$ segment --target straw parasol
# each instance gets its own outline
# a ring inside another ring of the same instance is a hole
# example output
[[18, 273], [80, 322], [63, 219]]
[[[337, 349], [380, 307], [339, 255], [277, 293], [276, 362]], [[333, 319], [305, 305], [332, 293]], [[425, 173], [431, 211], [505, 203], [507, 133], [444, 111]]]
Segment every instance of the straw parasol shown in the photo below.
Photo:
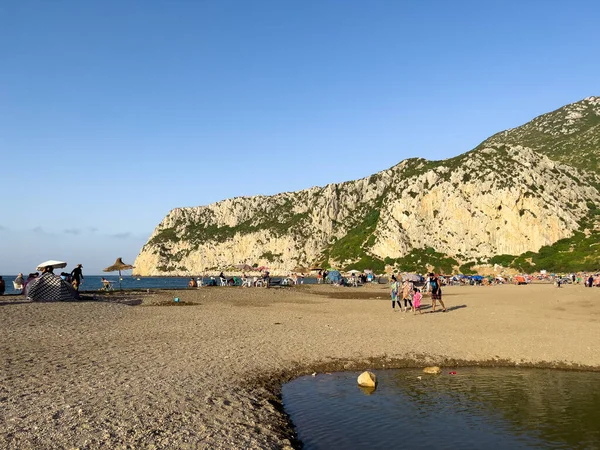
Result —
[[102, 270], [105, 272], [111, 272], [118, 271], [119, 273], [119, 284], [120, 290], [122, 290], [121, 281], [121, 271], [124, 270], [134, 269], [134, 266], [127, 264], [123, 262], [121, 257], [117, 258], [114, 264]]

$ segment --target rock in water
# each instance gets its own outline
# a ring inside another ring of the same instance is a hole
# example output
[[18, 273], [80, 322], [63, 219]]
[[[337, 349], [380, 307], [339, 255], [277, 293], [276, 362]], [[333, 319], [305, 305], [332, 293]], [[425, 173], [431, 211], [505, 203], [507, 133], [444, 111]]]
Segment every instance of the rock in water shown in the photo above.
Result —
[[376, 375], [370, 371], [366, 371], [362, 373], [358, 376], [357, 382], [358, 380], [358, 385], [362, 387], [369, 387], [373, 388], [376, 387], [377, 382]]
[[441, 373], [441, 371], [440, 367], [436, 366], [432, 366], [428, 367], [425, 367], [423, 370], [424, 373], [433, 374], [437, 374]]

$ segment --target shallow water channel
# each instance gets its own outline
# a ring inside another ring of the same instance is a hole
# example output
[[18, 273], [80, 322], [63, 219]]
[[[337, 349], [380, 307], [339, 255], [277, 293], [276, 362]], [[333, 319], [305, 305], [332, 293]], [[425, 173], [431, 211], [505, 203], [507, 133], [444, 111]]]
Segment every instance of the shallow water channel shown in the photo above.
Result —
[[485, 448], [504, 449], [539, 448], [600, 449], [600, 373], [534, 369], [498, 368], [460, 368], [443, 370], [440, 375], [428, 375], [417, 369], [407, 369], [374, 371], [378, 379], [377, 390], [370, 392], [359, 388], [356, 381], [360, 372], [345, 372], [301, 377], [283, 386], [282, 395], [285, 410], [290, 416], [305, 449], [385, 449], [398, 448], [421, 449], [478, 449]]

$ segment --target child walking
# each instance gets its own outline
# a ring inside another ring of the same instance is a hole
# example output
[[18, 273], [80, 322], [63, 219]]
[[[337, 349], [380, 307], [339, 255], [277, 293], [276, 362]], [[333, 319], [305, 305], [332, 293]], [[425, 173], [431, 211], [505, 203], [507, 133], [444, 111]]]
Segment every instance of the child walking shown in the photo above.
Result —
[[413, 295], [414, 313], [412, 314], [416, 314], [417, 309], [421, 315], [422, 311], [420, 310], [422, 295], [419, 289], [417, 288], [416, 287], [414, 297]]
[[394, 311], [396, 311], [395, 306], [396, 301], [401, 312], [402, 310], [401, 301], [399, 298], [399, 290], [400, 286], [399, 282], [396, 280], [391, 282], [391, 291], [392, 307]]

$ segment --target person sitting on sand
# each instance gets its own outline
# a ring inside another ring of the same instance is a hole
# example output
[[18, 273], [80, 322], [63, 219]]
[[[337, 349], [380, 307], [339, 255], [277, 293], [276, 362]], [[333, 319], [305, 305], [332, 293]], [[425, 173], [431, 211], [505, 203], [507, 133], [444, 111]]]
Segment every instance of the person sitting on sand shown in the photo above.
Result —
[[198, 286], [198, 285], [194, 277], [192, 277], [189, 282], [188, 285], [188, 287], [193, 288], [197, 288]]
[[112, 289], [112, 285], [110, 281], [103, 277], [102, 276], [101, 281], [103, 284], [103, 290], [108, 290]]
[[14, 281], [14, 283], [16, 286], [20, 286], [22, 290], [22, 288], [25, 282], [22, 272], [21, 274], [20, 272]]

